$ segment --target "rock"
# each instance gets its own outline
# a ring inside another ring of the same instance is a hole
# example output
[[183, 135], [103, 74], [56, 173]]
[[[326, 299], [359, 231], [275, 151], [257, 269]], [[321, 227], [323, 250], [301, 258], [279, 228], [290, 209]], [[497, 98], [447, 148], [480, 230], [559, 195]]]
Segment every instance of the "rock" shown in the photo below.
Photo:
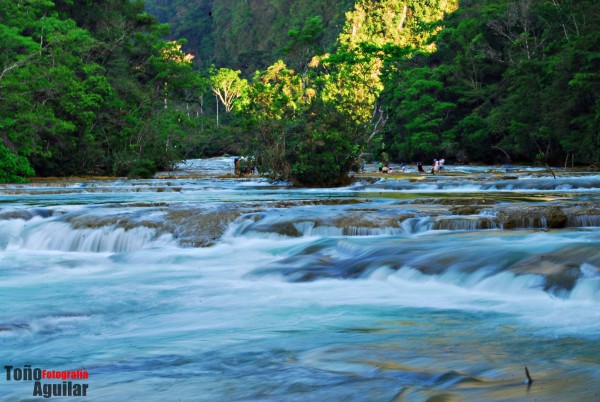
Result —
[[504, 229], [533, 228], [550, 228], [554, 229], [567, 227], [567, 215], [563, 212], [561, 208], [553, 206], [551, 207], [537, 207], [510, 207], [499, 210], [498, 215], [498, 219]]

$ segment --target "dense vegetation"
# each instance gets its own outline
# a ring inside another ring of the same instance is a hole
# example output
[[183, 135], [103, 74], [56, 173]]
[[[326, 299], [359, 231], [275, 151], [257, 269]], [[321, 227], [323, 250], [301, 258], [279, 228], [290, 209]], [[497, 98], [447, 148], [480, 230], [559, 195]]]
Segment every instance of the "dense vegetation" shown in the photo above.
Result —
[[477, 161], [492, 162], [509, 159], [514, 161], [560, 164], [567, 163], [594, 164], [600, 161], [600, 7], [599, 1], [551, 0], [506, 0], [500, 1], [462, 0], [458, 9], [447, 17], [435, 40], [438, 50], [428, 55], [417, 54], [410, 58], [394, 60], [387, 66], [392, 74], [385, 74], [385, 106], [389, 112], [387, 140], [399, 157], [418, 158], [434, 155], [447, 155], [462, 162]]
[[1, 0], [0, 5], [0, 181], [17, 181], [34, 173], [41, 175], [105, 174], [150, 176], [157, 168], [164, 168], [181, 156], [175, 147], [192, 126], [184, 112], [168, 102], [183, 101], [198, 84], [197, 74], [192, 74], [192, 65], [179, 49], [180, 45], [162, 39], [168, 32], [168, 27], [160, 24], [150, 15], [143, 13], [143, 3], [118, 0], [87, 1], [83, 0]]
[[0, 0], [0, 181], [16, 181], [31, 175], [109, 174], [147, 176], [185, 157], [232, 153], [253, 155], [264, 173], [303, 185], [342, 185], [361, 157], [426, 162], [437, 156], [459, 162], [513, 162], [592, 165], [600, 162], [600, 2], [596, 0], [455, 0], [357, 1], [273, 0], [146, 0], [148, 11], [172, 25], [172, 31], [145, 12], [141, 1], [115, 0]]
[[195, 55], [197, 61], [202, 68], [209, 68], [211, 64], [221, 67], [230, 67], [250, 76], [257, 70], [262, 70], [284, 56], [292, 69], [297, 67], [294, 57], [284, 51], [289, 42], [288, 31], [298, 29], [307, 19], [317, 16], [321, 18], [323, 31], [319, 43], [320, 47], [328, 52], [332, 50], [345, 21], [345, 12], [353, 8], [355, 0], [339, 0], [333, 1], [313, 0], [158, 0], [146, 0], [147, 11], [163, 22], [168, 22], [172, 28], [171, 39], [187, 38], [188, 42], [184, 47], [185, 51]]

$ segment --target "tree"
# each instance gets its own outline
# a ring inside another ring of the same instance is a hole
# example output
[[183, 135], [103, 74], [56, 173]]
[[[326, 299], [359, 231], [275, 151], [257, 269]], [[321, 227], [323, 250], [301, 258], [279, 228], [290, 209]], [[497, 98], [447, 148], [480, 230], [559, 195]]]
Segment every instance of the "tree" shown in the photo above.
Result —
[[226, 111], [230, 112], [233, 108], [235, 101], [243, 95], [247, 87], [247, 80], [240, 78], [241, 71], [236, 71], [226, 68], [221, 68], [218, 70], [212, 70], [210, 76], [210, 84], [213, 92], [225, 107]]
[[306, 85], [306, 78], [310, 61], [314, 55], [322, 53], [323, 49], [321, 43], [324, 33], [324, 28], [321, 16], [317, 16], [307, 19], [302, 28], [294, 28], [288, 31], [289, 43], [283, 49], [287, 56], [290, 66], [302, 74], [303, 84]]
[[347, 184], [349, 180], [348, 173], [354, 164], [363, 143], [363, 128], [356, 124], [351, 117], [340, 112], [334, 103], [322, 96], [322, 89], [317, 86], [304, 87], [301, 76], [288, 68], [282, 61], [278, 61], [264, 71], [256, 74], [249, 89], [248, 98], [242, 109], [250, 124], [249, 128], [256, 134], [256, 142], [253, 146], [253, 154], [257, 157], [261, 170], [274, 179], [283, 179], [302, 186], [326, 186]]
[[7, 172], [0, 180], [15, 180], [19, 177], [35, 173], [39, 175], [104, 174], [137, 174], [143, 170], [150, 174], [157, 169], [169, 167], [183, 155], [176, 143], [188, 142], [182, 137], [191, 135], [194, 124], [183, 112], [192, 92], [196, 91], [199, 81], [188, 56], [180, 50], [183, 42], [168, 42], [163, 39], [169, 28], [143, 12], [143, 2], [124, 0], [20, 0], [15, 2], [0, 2], [0, 99], [0, 160]]

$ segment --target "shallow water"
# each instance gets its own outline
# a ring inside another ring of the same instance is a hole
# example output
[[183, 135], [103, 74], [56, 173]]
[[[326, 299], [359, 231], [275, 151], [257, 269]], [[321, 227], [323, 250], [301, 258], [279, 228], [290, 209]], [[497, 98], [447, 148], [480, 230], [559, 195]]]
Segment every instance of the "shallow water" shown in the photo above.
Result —
[[[428, 176], [419, 181], [382, 179], [338, 189], [291, 189], [283, 183], [271, 184], [259, 178], [223, 179], [191, 178], [184, 173], [222, 173], [232, 170], [232, 158], [188, 161], [181, 173], [167, 179], [102, 181], [63, 184], [7, 185], [0, 187], [0, 338], [4, 366], [87, 371], [88, 396], [66, 400], [113, 401], [435, 401], [600, 401], [600, 226], [598, 222], [600, 175], [560, 172], [555, 179], [534, 168], [510, 173], [517, 178], [496, 179], [492, 168], [470, 167], [470, 176]], [[21, 401], [34, 399], [32, 381], [8, 381], [0, 379], [0, 400]], [[526, 365], [535, 381], [525, 384]], [[556, 223], [556, 210], [566, 217]], [[525, 211], [526, 220], [514, 211]]]

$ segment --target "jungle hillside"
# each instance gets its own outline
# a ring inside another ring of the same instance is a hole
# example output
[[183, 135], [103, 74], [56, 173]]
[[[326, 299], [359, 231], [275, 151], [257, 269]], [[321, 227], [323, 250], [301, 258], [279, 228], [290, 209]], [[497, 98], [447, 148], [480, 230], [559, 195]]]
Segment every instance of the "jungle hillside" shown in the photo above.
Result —
[[148, 177], [187, 158], [231, 154], [248, 156], [264, 175], [305, 186], [343, 185], [362, 159], [429, 163], [434, 158], [444, 158], [450, 163], [520, 163], [562, 166], [598, 167], [600, 156], [600, 6], [599, 0], [408, 0], [404, 1], [244, 0], [0, 0], [0, 182], [20, 182], [32, 176], [102, 175]]

